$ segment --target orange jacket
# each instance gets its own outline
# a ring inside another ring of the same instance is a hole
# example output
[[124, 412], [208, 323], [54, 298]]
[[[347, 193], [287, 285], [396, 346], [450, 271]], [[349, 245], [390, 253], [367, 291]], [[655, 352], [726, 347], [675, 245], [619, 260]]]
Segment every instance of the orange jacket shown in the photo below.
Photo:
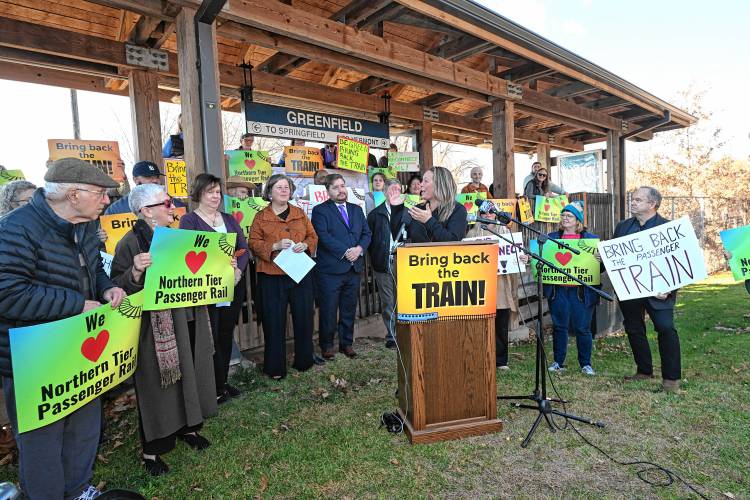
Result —
[[250, 248], [256, 258], [256, 271], [272, 275], [284, 275], [285, 273], [272, 261], [278, 255], [278, 251], [272, 251], [273, 244], [285, 238], [291, 239], [296, 243], [305, 242], [308, 246], [307, 253], [312, 255], [316, 252], [318, 238], [310, 221], [303, 211], [297, 207], [289, 205], [290, 212], [286, 220], [279, 218], [273, 211], [270, 204], [256, 215], [250, 230], [249, 243]]
[[464, 187], [461, 192], [463, 194], [468, 194], [477, 192], [481, 192], [488, 193], [489, 195], [489, 190], [487, 186], [481, 183], [480, 183], [479, 187], [475, 187], [471, 182], [464, 186]]

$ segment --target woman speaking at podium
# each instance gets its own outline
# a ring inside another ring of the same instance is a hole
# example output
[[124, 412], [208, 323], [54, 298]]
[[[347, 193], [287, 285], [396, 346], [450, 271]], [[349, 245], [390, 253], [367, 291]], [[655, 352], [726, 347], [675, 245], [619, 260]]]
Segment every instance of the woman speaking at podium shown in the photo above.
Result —
[[394, 240], [403, 239], [403, 232], [407, 241], [413, 243], [457, 241], [461, 241], [466, 233], [467, 221], [467, 212], [464, 206], [455, 201], [457, 191], [457, 187], [450, 171], [443, 167], [435, 166], [424, 173], [421, 191], [421, 195], [424, 202], [407, 209], [404, 205], [404, 198], [397, 183], [388, 187], [387, 196], [391, 209], [390, 225]]

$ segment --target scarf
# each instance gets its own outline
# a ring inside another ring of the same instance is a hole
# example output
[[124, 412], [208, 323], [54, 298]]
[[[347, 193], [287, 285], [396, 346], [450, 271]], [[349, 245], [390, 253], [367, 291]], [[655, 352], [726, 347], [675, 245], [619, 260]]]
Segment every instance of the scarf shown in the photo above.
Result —
[[[165, 388], [181, 379], [181, 373], [179, 365], [179, 356], [174, 329], [172, 311], [168, 310], [151, 311], [150, 318], [153, 334], [156, 356], [161, 378], [161, 387]], [[153, 231], [144, 220], [138, 219], [133, 227], [133, 231], [136, 236], [141, 252], [149, 252]]]

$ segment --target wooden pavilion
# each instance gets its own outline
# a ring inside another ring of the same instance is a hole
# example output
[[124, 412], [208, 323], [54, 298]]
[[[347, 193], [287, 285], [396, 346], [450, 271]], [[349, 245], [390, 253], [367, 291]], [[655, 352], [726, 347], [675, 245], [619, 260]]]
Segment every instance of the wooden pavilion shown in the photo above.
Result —
[[161, 161], [161, 142], [158, 101], [180, 102], [185, 139], [185, 158], [192, 174], [207, 170], [221, 174], [221, 110], [241, 110], [241, 89], [250, 83], [254, 101], [366, 118], [389, 111], [391, 134], [414, 132], [423, 165], [432, 165], [432, 140], [492, 146], [495, 192], [512, 196], [515, 186], [513, 152], [536, 152], [543, 163], [550, 162], [550, 150], [581, 151], [586, 143], [606, 141], [608, 162], [607, 191], [615, 196], [613, 219], [624, 212], [624, 140], [649, 140], [654, 132], [689, 126], [696, 118], [579, 56], [469, 0], [128, 0], [6, 0], [0, 4], [0, 78], [130, 96], [137, 158]]

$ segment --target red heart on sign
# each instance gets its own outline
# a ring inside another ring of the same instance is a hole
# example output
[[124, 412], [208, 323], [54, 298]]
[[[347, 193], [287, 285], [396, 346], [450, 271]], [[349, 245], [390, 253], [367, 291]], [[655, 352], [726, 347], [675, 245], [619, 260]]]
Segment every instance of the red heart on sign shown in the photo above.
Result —
[[570, 253], [566, 253], [559, 252], [555, 253], [555, 258], [560, 264], [564, 266], [568, 264], [572, 258], [572, 254]]
[[185, 261], [187, 266], [192, 273], [195, 275], [207, 259], [207, 254], [204, 250], [196, 254], [196, 251], [189, 251], [185, 256]]
[[252, 160], [246, 160], [244, 161], [245, 165], [250, 169], [253, 169], [256, 163], [254, 159], [250, 159]]
[[471, 211], [471, 210], [474, 205], [474, 203], [469, 202], [465, 202], [464, 205], [465, 209], [466, 207], [467, 212]]
[[85, 340], [84, 341], [81, 346], [81, 352], [84, 357], [93, 362], [97, 361], [103, 352], [109, 340], [109, 333], [107, 330], [103, 330], [95, 337], [90, 337]]
[[549, 203], [545, 203], [544, 208], [545, 211], [549, 211], [550, 207], [550, 204]]
[[240, 211], [236, 211], [238, 212], [233, 212], [232, 215], [238, 223], [242, 223], [241, 222], [244, 216], [244, 213]]

